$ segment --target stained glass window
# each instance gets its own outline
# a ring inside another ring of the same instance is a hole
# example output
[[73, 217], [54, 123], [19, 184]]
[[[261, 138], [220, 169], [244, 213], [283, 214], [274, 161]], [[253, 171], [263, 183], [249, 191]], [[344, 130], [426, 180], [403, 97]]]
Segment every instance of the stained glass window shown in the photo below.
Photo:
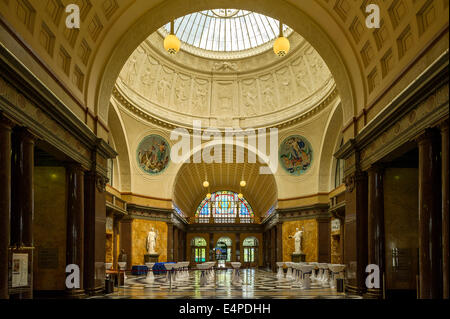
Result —
[[191, 243], [192, 249], [192, 253], [193, 261], [197, 263], [201, 263], [206, 261], [206, 240], [200, 237], [196, 237], [192, 239]]
[[195, 214], [197, 222], [202, 223], [209, 223], [210, 216], [214, 218], [214, 222], [223, 223], [232, 223], [236, 222], [236, 217], [239, 217], [241, 223], [249, 223], [253, 221], [254, 215], [252, 208], [245, 198], [239, 198], [237, 193], [229, 191], [220, 191], [212, 194], [210, 199], [205, 198], [199, 206]]

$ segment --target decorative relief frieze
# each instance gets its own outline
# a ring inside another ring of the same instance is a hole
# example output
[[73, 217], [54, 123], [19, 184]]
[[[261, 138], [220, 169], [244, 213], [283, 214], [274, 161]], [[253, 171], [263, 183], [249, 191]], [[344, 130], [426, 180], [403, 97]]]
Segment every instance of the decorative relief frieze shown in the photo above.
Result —
[[264, 73], [257, 71], [250, 72], [240, 71], [239, 64], [246, 61], [226, 61], [214, 62], [196, 57], [191, 63], [213, 63], [211, 72], [193, 71], [161, 58], [149, 45], [142, 44], [131, 56], [120, 73], [116, 88], [139, 108], [159, 115], [163, 113], [169, 122], [180, 122], [185, 121], [192, 125], [189, 117], [212, 119], [214, 123], [239, 123], [234, 120], [251, 117], [257, 126], [263, 126], [266, 119], [270, 121], [274, 115], [279, 116], [282, 109], [283, 119], [289, 118], [302, 111], [306, 111], [320, 104], [322, 100], [332, 93], [335, 87], [333, 78], [326, 65], [317, 52], [310, 45], [304, 45], [291, 57], [276, 65], [264, 69]]

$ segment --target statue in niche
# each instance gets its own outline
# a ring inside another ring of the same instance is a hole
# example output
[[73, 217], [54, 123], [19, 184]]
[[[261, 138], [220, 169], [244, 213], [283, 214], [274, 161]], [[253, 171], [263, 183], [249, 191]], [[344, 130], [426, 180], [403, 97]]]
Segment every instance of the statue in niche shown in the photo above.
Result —
[[157, 233], [153, 227], [152, 227], [150, 231], [148, 232], [147, 239], [146, 247], [147, 251], [148, 254], [151, 255], [157, 254], [156, 250], [155, 252], [156, 245]]
[[208, 91], [203, 86], [197, 85], [195, 90], [194, 93], [192, 103], [192, 113], [193, 115], [198, 114], [202, 114], [206, 105], [206, 99]]
[[246, 110], [245, 114], [248, 115], [255, 115], [256, 113], [255, 106], [256, 98], [257, 98], [256, 94], [254, 94], [249, 90], [243, 94], [243, 97], [245, 109]]
[[274, 99], [273, 88], [270, 86], [266, 86], [262, 92], [264, 99], [264, 103], [270, 110], [274, 110], [275, 108], [275, 103]]
[[295, 249], [294, 254], [303, 254], [302, 250], [301, 249], [302, 238], [304, 230], [304, 227], [302, 227], [302, 230], [299, 230], [299, 228], [296, 228], [296, 231], [294, 235], [289, 236], [289, 238], [294, 238], [295, 242]]
[[163, 102], [167, 102], [169, 101], [164, 101], [169, 97], [171, 89], [171, 83], [164, 78], [162, 78], [158, 83], [158, 98], [161, 103]]

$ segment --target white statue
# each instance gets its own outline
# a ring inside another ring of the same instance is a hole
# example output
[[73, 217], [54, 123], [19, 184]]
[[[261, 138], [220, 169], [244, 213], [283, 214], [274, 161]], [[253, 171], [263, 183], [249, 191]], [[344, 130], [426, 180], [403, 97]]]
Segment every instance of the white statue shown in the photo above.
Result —
[[156, 254], [155, 248], [156, 246], [156, 242], [157, 234], [154, 229], [153, 227], [152, 227], [148, 234], [147, 238], [147, 242], [146, 246], [148, 254]]
[[297, 254], [302, 254], [301, 245], [302, 238], [304, 230], [304, 227], [302, 227], [302, 230], [299, 230], [299, 228], [296, 228], [296, 232], [293, 236], [289, 236], [289, 238], [294, 238], [295, 240], [295, 249], [294, 253]]

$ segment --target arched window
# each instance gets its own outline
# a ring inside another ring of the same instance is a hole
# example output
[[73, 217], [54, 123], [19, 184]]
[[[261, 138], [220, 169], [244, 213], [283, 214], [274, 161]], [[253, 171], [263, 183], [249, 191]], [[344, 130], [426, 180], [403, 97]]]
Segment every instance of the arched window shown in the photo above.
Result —
[[[339, 187], [342, 184], [344, 175], [344, 160], [340, 159], [338, 159], [336, 164], [335, 177], [335, 188]], [[342, 139], [340, 145], [340, 149], [345, 141]]]
[[191, 240], [191, 246], [192, 252], [191, 256], [192, 260], [196, 263], [201, 263], [206, 261], [206, 248], [207, 244], [205, 239], [200, 237], [196, 237]]
[[238, 215], [241, 223], [250, 223], [254, 221], [254, 214], [252, 208], [245, 198], [239, 198], [237, 193], [229, 191], [220, 191], [212, 194], [210, 198], [205, 198], [198, 207], [195, 214], [196, 222], [203, 223], [209, 223], [211, 215], [213, 217], [215, 223], [235, 223]]
[[258, 240], [254, 237], [248, 237], [243, 241], [244, 255], [244, 263], [256, 263], [257, 261], [257, 254]]
[[221, 245], [219, 246], [226, 246], [227, 248], [227, 256], [226, 260], [222, 261], [219, 261], [220, 264], [220, 262], [224, 263], [225, 261], [227, 262], [231, 262], [232, 250], [232, 240], [228, 237], [222, 237], [217, 240], [217, 245], [218, 247], [220, 243]]

